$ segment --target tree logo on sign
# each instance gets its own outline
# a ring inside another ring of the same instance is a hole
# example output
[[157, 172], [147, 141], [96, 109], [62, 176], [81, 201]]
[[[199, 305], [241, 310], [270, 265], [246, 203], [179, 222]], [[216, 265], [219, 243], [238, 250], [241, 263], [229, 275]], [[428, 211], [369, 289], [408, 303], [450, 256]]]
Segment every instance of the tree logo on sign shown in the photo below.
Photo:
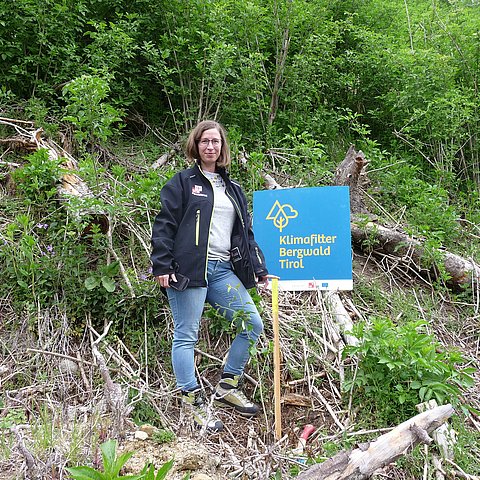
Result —
[[298, 216], [298, 212], [292, 206], [288, 204], [281, 205], [277, 199], [274, 204], [270, 210], [266, 218], [268, 220], [272, 220], [275, 227], [279, 229], [280, 233], [288, 224], [290, 219], [296, 218]]

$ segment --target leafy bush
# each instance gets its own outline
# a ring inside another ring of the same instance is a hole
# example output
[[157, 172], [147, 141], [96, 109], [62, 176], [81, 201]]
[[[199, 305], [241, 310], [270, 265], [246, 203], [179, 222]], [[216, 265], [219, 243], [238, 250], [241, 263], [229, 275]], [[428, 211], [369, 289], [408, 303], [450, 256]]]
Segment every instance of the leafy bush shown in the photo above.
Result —
[[93, 75], [82, 75], [68, 83], [63, 89], [63, 94], [67, 101], [67, 114], [63, 119], [71, 122], [76, 127], [75, 136], [80, 143], [87, 142], [91, 142], [95, 139], [105, 141], [121, 128], [121, 121], [123, 114], [122, 110], [117, 109], [106, 101], [110, 89], [108, 79]]
[[13, 172], [13, 177], [17, 185], [18, 190], [28, 202], [39, 205], [47, 203], [56, 193], [56, 185], [60, 178], [63, 171], [61, 166], [62, 158], [54, 159], [50, 158], [47, 149], [41, 149], [26, 157], [27, 163]]
[[382, 176], [380, 191], [382, 198], [382, 205], [385, 209], [406, 207], [405, 213], [407, 222], [415, 229], [415, 233], [438, 240], [445, 245], [453, 244], [459, 234], [458, 214], [455, 208], [451, 203], [449, 192], [433, 179], [426, 177], [418, 166], [401, 162], [389, 168], [387, 172]]
[[152, 440], [158, 444], [169, 443], [175, 440], [177, 438], [176, 437], [175, 433], [170, 430], [165, 429], [162, 429], [155, 431], [152, 436]]
[[395, 325], [389, 318], [373, 318], [370, 326], [365, 322], [360, 322], [354, 326], [352, 333], [359, 341], [358, 346], [347, 346], [343, 356], [358, 356], [357, 370], [351, 373], [344, 385], [344, 390], [351, 393], [355, 405], [365, 408], [384, 420], [387, 424], [395, 424], [416, 414], [415, 406], [420, 402], [424, 402], [434, 398], [440, 404], [447, 402], [458, 405], [461, 389], [473, 384], [472, 374], [476, 369], [460, 366], [466, 361], [459, 351], [445, 348], [430, 335], [424, 332], [426, 323], [422, 321], [409, 322], [403, 325]]

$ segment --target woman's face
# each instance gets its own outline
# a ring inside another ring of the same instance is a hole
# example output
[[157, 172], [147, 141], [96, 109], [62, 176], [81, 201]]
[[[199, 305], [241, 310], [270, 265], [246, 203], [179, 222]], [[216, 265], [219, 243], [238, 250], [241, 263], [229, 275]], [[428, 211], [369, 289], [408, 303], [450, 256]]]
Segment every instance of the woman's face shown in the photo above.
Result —
[[215, 172], [216, 164], [221, 152], [222, 144], [221, 135], [217, 128], [212, 128], [203, 132], [198, 143], [198, 149], [200, 157], [202, 169], [211, 172]]

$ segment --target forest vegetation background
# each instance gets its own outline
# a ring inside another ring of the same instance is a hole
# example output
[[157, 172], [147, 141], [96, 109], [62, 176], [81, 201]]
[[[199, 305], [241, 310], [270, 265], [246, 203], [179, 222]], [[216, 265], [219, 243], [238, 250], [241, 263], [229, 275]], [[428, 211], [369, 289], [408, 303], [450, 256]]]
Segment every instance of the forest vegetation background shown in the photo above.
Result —
[[[112, 331], [154, 369], [159, 355], [168, 356], [168, 341], [151, 335], [145, 340], [144, 327], [153, 332], [158, 321], [159, 292], [149, 276], [148, 240], [152, 219], [160, 207], [159, 189], [184, 163], [180, 147], [190, 129], [200, 120], [214, 117], [226, 126], [234, 155], [232, 176], [240, 180], [249, 194], [264, 187], [263, 173], [273, 173], [282, 186], [321, 186], [331, 184], [335, 169], [352, 143], [369, 159], [366, 192], [371, 213], [402, 226], [409, 234], [422, 238], [431, 262], [437, 262], [439, 249], [447, 249], [466, 258], [478, 259], [480, 243], [480, 110], [479, 89], [480, 59], [480, 5], [476, 0], [426, 1], [382, 0], [346, 1], [301, 0], [0, 0], [0, 116], [27, 122], [70, 152], [78, 161], [78, 173], [94, 195], [69, 200], [67, 209], [57, 196], [57, 184], [64, 172], [61, 160], [53, 162], [44, 150], [26, 154], [13, 148], [11, 142], [0, 145], [0, 314], [5, 332], [25, 327], [38, 336], [39, 312], [49, 312], [50, 335], [60, 330], [72, 338], [86, 339], [86, 320], [101, 331], [104, 324], [113, 321]], [[447, 290], [448, 274], [442, 271], [435, 289], [464, 303], [464, 317], [478, 321], [478, 298], [469, 286], [457, 293]], [[36, 373], [26, 371], [9, 379], [9, 386], [29, 385]], [[91, 213], [108, 216], [109, 232], [91, 222]], [[1, 138], [12, 138], [17, 132], [5, 121], [0, 127]], [[165, 153], [170, 159], [160, 168], [150, 168]], [[6, 358], [10, 349], [2, 342], [2, 355]], [[367, 289], [358, 277], [358, 290]]]

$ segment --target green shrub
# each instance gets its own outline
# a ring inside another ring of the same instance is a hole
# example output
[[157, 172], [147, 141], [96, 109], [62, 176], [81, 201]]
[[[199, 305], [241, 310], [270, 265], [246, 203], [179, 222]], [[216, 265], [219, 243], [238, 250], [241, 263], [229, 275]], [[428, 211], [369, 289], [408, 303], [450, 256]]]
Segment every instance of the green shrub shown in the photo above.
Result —
[[173, 442], [176, 438], [176, 437], [175, 433], [170, 430], [162, 429], [155, 431], [152, 436], [152, 440], [160, 444]]
[[75, 136], [80, 143], [91, 142], [95, 139], [105, 141], [121, 128], [121, 121], [123, 114], [122, 110], [117, 109], [106, 101], [110, 88], [107, 80], [101, 77], [92, 75], [83, 75], [69, 82], [63, 89], [63, 94], [67, 102], [67, 114], [63, 119], [71, 122], [76, 127]]
[[417, 234], [438, 240], [445, 245], [451, 244], [457, 239], [459, 232], [458, 214], [455, 208], [451, 203], [449, 192], [433, 179], [422, 178], [423, 175], [419, 167], [401, 162], [389, 168], [379, 181], [382, 183], [380, 189], [382, 205], [387, 210], [391, 208], [398, 209], [405, 206], [405, 219], [413, 228]]
[[41, 149], [26, 157], [27, 163], [14, 171], [12, 175], [16, 183], [18, 190], [28, 202], [39, 205], [46, 203], [56, 194], [56, 185], [60, 178], [63, 171], [60, 165], [62, 161], [62, 158], [54, 159], [50, 158], [47, 149]]
[[349, 375], [344, 384], [344, 392], [351, 392], [354, 404], [364, 408], [390, 424], [395, 424], [416, 414], [416, 405], [434, 398], [440, 404], [447, 402], [458, 405], [462, 388], [472, 385], [474, 380], [471, 375], [476, 369], [461, 366], [466, 361], [458, 350], [445, 348], [430, 335], [425, 332], [425, 322], [421, 320], [396, 326], [389, 318], [373, 318], [370, 325], [365, 322], [360, 322], [354, 326], [352, 333], [359, 341], [358, 346], [347, 346], [344, 351], [344, 357], [357, 356], [358, 362], [357, 370]]

